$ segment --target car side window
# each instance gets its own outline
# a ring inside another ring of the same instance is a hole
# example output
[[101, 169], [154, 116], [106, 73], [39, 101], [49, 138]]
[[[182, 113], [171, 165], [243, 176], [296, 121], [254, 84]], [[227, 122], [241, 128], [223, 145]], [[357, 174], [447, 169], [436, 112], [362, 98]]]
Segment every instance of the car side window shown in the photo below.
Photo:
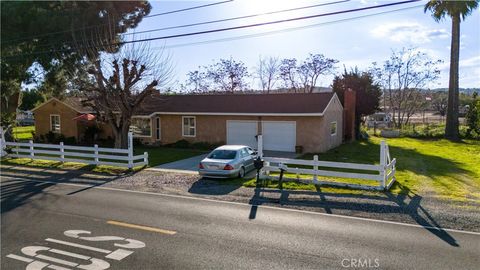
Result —
[[247, 148], [243, 148], [241, 151], [241, 155], [242, 159], [243, 157], [247, 157], [249, 154], [246, 149]]

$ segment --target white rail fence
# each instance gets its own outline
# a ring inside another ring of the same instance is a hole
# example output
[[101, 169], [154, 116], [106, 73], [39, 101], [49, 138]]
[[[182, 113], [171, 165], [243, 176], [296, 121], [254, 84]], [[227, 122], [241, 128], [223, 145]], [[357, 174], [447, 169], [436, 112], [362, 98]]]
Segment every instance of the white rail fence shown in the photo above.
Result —
[[[395, 183], [396, 159], [391, 159], [388, 146], [383, 140], [380, 146], [380, 164], [378, 165], [351, 163], [324, 161], [319, 161], [317, 155], [313, 156], [313, 160], [290, 159], [284, 158], [264, 157], [265, 165], [262, 169], [261, 176], [265, 179], [279, 179], [278, 172], [283, 171], [288, 174], [295, 174], [295, 177], [283, 177], [282, 181], [295, 181], [315, 184], [316, 185], [327, 185], [372, 190], [388, 190]], [[342, 178], [337, 181], [331, 180], [319, 180], [319, 176], [326, 177], [337, 177]], [[259, 154], [263, 155], [262, 139], [260, 137], [258, 150]], [[355, 183], [349, 183], [349, 179], [356, 179]], [[299, 168], [294, 166], [296, 165], [309, 168]], [[271, 175], [273, 171], [277, 175]], [[334, 168], [334, 170], [329, 169], [327, 168]]]
[[42, 160], [50, 160], [64, 162], [75, 162], [96, 165], [105, 165], [121, 167], [125, 167], [130, 169], [139, 166], [148, 166], [148, 152], [140, 155], [133, 155], [133, 138], [132, 133], [128, 133], [128, 149], [104, 148], [95, 144], [93, 147], [66, 145], [62, 142], [59, 144], [50, 144], [34, 143], [31, 139], [28, 143], [22, 142], [10, 142], [4, 141], [3, 132], [0, 142], [1, 146], [2, 156], [7, 146], [11, 147], [9, 157], [22, 158], [26, 158]]

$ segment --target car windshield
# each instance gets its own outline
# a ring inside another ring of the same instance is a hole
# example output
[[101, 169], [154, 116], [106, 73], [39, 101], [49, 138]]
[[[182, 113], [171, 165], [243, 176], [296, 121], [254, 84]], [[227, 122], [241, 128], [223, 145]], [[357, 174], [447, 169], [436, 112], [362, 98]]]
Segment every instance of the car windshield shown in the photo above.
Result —
[[236, 155], [236, 151], [232, 150], [214, 150], [208, 157], [208, 158], [213, 159], [234, 159]]

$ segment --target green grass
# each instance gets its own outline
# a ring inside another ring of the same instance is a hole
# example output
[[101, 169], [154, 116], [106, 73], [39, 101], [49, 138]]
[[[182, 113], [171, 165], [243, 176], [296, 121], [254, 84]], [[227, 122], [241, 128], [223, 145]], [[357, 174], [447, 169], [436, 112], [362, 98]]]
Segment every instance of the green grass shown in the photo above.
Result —
[[[391, 157], [397, 159], [396, 182], [389, 191], [394, 194], [407, 194], [411, 192], [461, 202], [473, 202], [480, 203], [480, 141], [466, 140], [462, 142], [453, 142], [441, 139], [390, 138], [386, 139], [390, 149]], [[371, 164], [379, 164], [380, 141], [385, 138], [372, 137], [368, 140], [358, 141], [342, 145], [325, 153], [319, 153], [319, 160]], [[370, 194], [376, 192], [332, 187], [321, 187], [323, 192], [358, 194]], [[285, 189], [302, 190], [316, 190], [315, 185], [295, 182], [286, 182], [282, 185]], [[234, 184], [240, 184], [246, 187], [255, 187], [255, 179], [235, 179], [228, 181]], [[279, 184], [275, 181], [267, 181], [266, 187], [277, 188]], [[314, 154], [306, 154], [299, 158], [306, 159], [312, 159]], [[357, 183], [362, 180], [351, 179], [349, 183]], [[301, 175], [300, 179], [312, 176]], [[292, 174], [286, 175], [290, 177], [296, 177]], [[335, 180], [330, 177], [324, 179]]]
[[165, 147], [154, 147], [140, 146], [136, 146], [134, 149], [135, 155], [143, 154], [144, 152], [148, 152], [149, 166], [152, 167], [159, 165], [195, 156], [200, 155], [206, 153], [205, 151], [192, 149], [184, 149]]
[[[113, 166], [101, 165], [98, 166], [85, 164], [86, 163], [68, 162], [62, 163], [57, 161], [41, 160], [32, 160], [28, 158], [3, 158], [0, 163], [3, 165], [16, 166], [23, 166], [43, 168], [57, 169], [80, 170], [88, 171], [97, 172], [116, 175], [117, 174], [125, 173], [131, 171], [126, 168]], [[139, 171], [144, 167], [135, 167], [132, 171]]]
[[15, 140], [32, 140], [33, 138], [33, 133], [35, 130], [35, 126], [19, 126], [13, 128], [13, 136]]

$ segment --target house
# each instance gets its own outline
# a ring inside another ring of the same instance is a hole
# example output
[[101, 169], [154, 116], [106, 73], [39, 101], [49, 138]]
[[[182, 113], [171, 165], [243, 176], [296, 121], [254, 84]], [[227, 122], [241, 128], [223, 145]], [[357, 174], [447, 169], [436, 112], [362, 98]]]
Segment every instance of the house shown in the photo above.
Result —
[[[322, 152], [342, 144], [344, 136], [344, 111], [354, 112], [354, 108], [345, 111], [335, 92], [325, 93], [266, 94], [168, 95], [155, 94], [147, 98], [136, 111], [131, 123], [131, 131], [146, 144], [157, 145], [173, 143], [183, 139], [193, 143], [198, 142], [239, 144], [257, 147], [256, 135], [263, 134], [264, 150], [285, 151], [291, 152], [301, 149], [305, 152]], [[50, 131], [60, 133], [67, 137], [71, 136], [81, 139], [86, 121], [78, 121], [78, 119], [86, 119], [95, 112], [82, 105], [80, 98], [68, 98], [63, 101], [53, 98], [34, 109], [35, 117], [36, 134], [40, 135]], [[110, 135], [108, 126], [104, 125], [104, 137]]]

